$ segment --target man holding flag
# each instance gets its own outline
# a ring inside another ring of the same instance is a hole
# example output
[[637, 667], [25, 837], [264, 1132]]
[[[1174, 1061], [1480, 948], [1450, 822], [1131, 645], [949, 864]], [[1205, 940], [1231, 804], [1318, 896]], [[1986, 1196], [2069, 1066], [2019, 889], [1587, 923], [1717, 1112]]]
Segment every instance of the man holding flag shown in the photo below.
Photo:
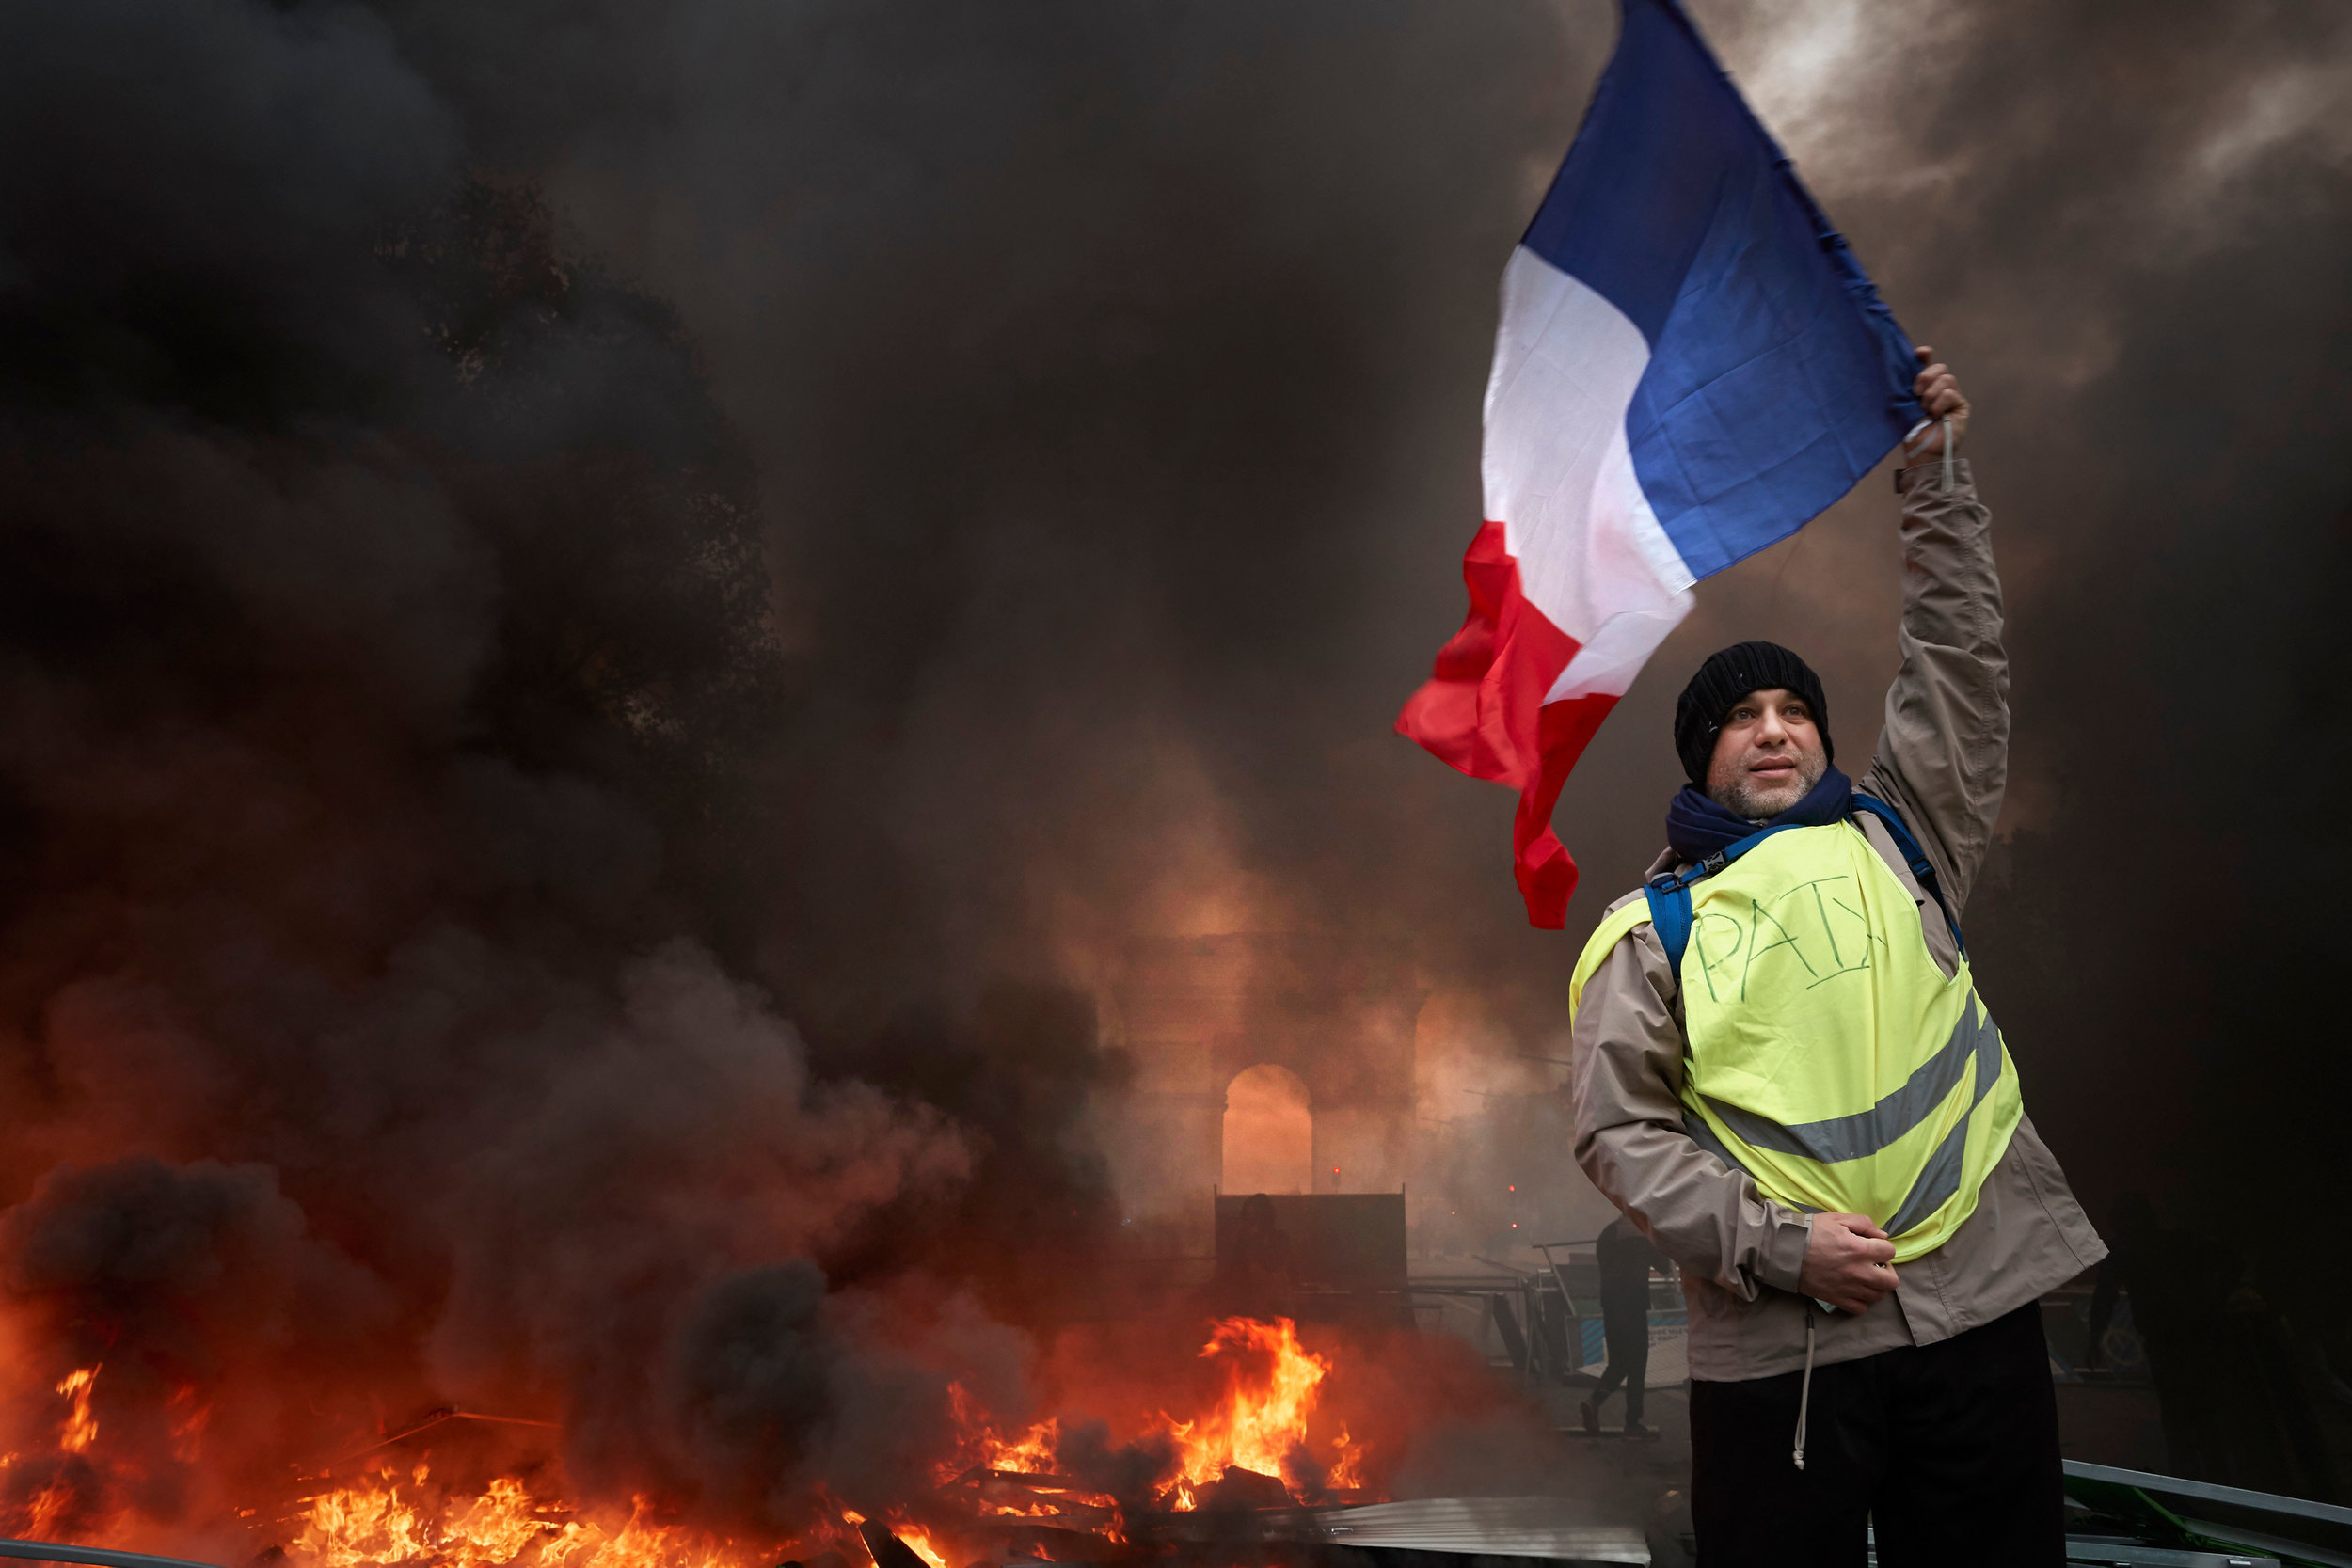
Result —
[[1666, 812], [1668, 845], [1643, 889], [1612, 906], [1579, 961], [1572, 985], [1576, 1157], [1589, 1177], [1681, 1265], [1691, 1321], [1692, 1499], [1703, 1563], [1861, 1564], [1872, 1522], [1882, 1564], [2064, 1561], [2058, 1431], [2038, 1298], [2090, 1268], [2106, 1251], [2023, 1110], [2016, 1071], [1971, 979], [1959, 917], [1992, 834], [2005, 784], [2007, 670], [1989, 524], [1965, 462], [1940, 450], [1964, 431], [1968, 405], [1943, 365], [1918, 374], [1921, 404], [1937, 420], [1920, 462], [1899, 471], [1907, 594], [1876, 756], [1857, 785], [1833, 765], [1832, 711], [1819, 679], [1797, 655], [1770, 642], [1740, 643], [1707, 659], [1677, 703], [1674, 742], [1690, 781]]
[[1548, 824], [1562, 781], [1601, 719], [1689, 606], [1693, 583], [1800, 528], [1902, 442], [1903, 655], [1873, 759], [1858, 785], [1836, 768], [1826, 692], [1803, 658], [1772, 643], [1743, 642], [1709, 657], [1681, 692], [1673, 738], [1690, 783], [1667, 811], [1668, 846], [1639, 890], [1606, 911], [1571, 979], [1577, 1160], [1590, 1177], [1681, 1268], [1691, 1312], [1692, 1498], [1703, 1564], [1863, 1564], [1872, 1524], [1883, 1564], [2064, 1561], [2058, 1427], [2037, 1300], [2106, 1252], [2024, 1113], [2015, 1068], [1973, 982], [1959, 916], [1993, 832], [2006, 782], [2008, 674], [1988, 516], [1957, 448], [1970, 410], [1948, 369], [1910, 346], [1847, 249], [1672, 0], [1623, 0], [1624, 32], [1576, 144], [1506, 271], [1484, 458], [1488, 519], [1466, 561], [1472, 611], [1398, 727], [1461, 769], [1518, 787], [1517, 877], [1534, 923], [1560, 927], [1576, 871]]

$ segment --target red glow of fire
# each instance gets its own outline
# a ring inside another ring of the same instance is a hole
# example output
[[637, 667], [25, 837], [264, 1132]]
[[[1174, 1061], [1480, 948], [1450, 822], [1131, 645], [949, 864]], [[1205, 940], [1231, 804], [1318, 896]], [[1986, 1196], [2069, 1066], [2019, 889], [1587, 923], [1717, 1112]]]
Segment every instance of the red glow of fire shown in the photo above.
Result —
[[[767, 1568], [782, 1556], [807, 1557], [832, 1546], [862, 1565], [857, 1512], [829, 1504], [836, 1521], [803, 1543], [739, 1542], [663, 1519], [653, 1501], [640, 1496], [627, 1510], [601, 1510], [567, 1499], [551, 1468], [464, 1485], [438, 1475], [427, 1460], [377, 1457], [334, 1472], [278, 1509], [237, 1508], [237, 1517], [307, 1568]], [[1161, 1509], [1197, 1509], [1232, 1467], [1280, 1480], [1298, 1501], [1323, 1501], [1332, 1489], [1362, 1489], [1365, 1454], [1345, 1430], [1311, 1435], [1309, 1428], [1334, 1362], [1301, 1344], [1291, 1320], [1216, 1319], [1200, 1351], [1215, 1391], [1183, 1418], [1163, 1408], [1125, 1424], [1124, 1440], [1164, 1438], [1175, 1455], [1152, 1501]], [[1012, 1473], [1022, 1483], [963, 1492], [965, 1514], [1097, 1519], [1089, 1531], [1122, 1538], [1113, 1499], [1062, 1475], [1061, 1423], [1054, 1418], [1003, 1433], [959, 1384], [949, 1389], [961, 1443], [937, 1477], [942, 1487], [971, 1479], [973, 1468]], [[54, 1386], [59, 1402], [51, 1453], [0, 1455], [0, 1480], [11, 1466], [30, 1462], [0, 1532], [44, 1539], [90, 1534], [91, 1521], [71, 1465], [105, 1462], [103, 1430], [94, 1400], [102, 1366], [75, 1369]], [[978, 1555], [953, 1526], [940, 1528], [937, 1500], [911, 1499], [912, 1513], [894, 1510], [883, 1522], [930, 1568], [947, 1568]], [[183, 1386], [169, 1398], [166, 1427], [174, 1457], [194, 1462], [213, 1412]]]
[[[1284, 1481], [1299, 1500], [1311, 1500], [1310, 1477], [1319, 1468], [1324, 1486], [1356, 1490], [1363, 1486], [1363, 1452], [1343, 1425], [1318, 1454], [1308, 1432], [1321, 1386], [1332, 1370], [1332, 1362], [1301, 1345], [1293, 1321], [1232, 1317], [1216, 1321], [1199, 1355], [1217, 1366], [1222, 1387], [1208, 1408], [1185, 1419], [1161, 1411], [1141, 1425], [1139, 1435], [1163, 1434], [1174, 1441], [1177, 1469], [1164, 1497], [1165, 1505], [1178, 1511], [1199, 1508], [1207, 1490], [1232, 1466]], [[1057, 1469], [1058, 1422], [1049, 1418], [1010, 1438], [977, 1424], [972, 1428], [978, 1462], [997, 1470], [1037, 1473]], [[1002, 1512], [1026, 1512], [1033, 1504], [1005, 1505]]]
[[651, 1523], [647, 1501], [640, 1497], [627, 1518], [584, 1518], [535, 1497], [519, 1478], [500, 1478], [478, 1495], [446, 1494], [432, 1487], [430, 1467], [421, 1464], [406, 1474], [381, 1470], [352, 1484], [309, 1497], [287, 1524], [296, 1528], [287, 1553], [326, 1568], [416, 1562], [456, 1568], [500, 1568], [527, 1559], [536, 1568], [751, 1568], [769, 1557], [689, 1528]]
[[92, 1388], [103, 1364], [74, 1370], [56, 1385], [56, 1391], [71, 1400], [72, 1409], [60, 1432], [58, 1449], [61, 1453], [75, 1454], [87, 1452], [98, 1436], [98, 1426], [91, 1410]]

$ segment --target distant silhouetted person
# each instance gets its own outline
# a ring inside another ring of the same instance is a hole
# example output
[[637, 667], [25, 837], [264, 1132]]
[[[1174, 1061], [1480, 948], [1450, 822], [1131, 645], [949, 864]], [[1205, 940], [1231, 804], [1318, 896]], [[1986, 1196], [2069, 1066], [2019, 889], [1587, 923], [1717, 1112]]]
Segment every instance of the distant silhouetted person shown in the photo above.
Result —
[[1626, 1394], [1625, 1436], [1652, 1438], [1657, 1433], [1641, 1422], [1645, 1402], [1651, 1271], [1671, 1266], [1630, 1220], [1621, 1215], [1603, 1229], [1596, 1244], [1607, 1364], [1592, 1397], [1579, 1410], [1587, 1433], [1599, 1433], [1598, 1408], [1620, 1384]]

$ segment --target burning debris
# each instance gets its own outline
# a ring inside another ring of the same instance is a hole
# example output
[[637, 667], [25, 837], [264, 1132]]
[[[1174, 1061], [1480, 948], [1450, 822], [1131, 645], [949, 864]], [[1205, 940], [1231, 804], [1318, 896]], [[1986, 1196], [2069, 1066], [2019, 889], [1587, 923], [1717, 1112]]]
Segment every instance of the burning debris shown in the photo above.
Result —
[[[323, 1568], [766, 1568], [781, 1560], [832, 1568], [963, 1568], [1029, 1561], [1139, 1561], [1184, 1554], [1196, 1545], [1297, 1536], [1311, 1511], [1377, 1498], [1364, 1476], [1366, 1452], [1343, 1423], [1325, 1432], [1317, 1410], [1336, 1366], [1332, 1355], [1304, 1345], [1292, 1320], [1216, 1319], [1198, 1351], [1211, 1392], [1198, 1408], [1140, 1414], [1117, 1439], [1104, 1420], [1049, 1418], [1006, 1432], [960, 1383], [950, 1388], [958, 1438], [926, 1484], [872, 1516], [828, 1495], [808, 1528], [788, 1535], [716, 1534], [644, 1494], [619, 1511], [576, 1500], [548, 1422], [451, 1409], [434, 1411], [290, 1487], [282, 1503], [238, 1508], [244, 1546], [224, 1558]], [[0, 1475], [12, 1482], [0, 1531], [38, 1539], [143, 1529], [135, 1499], [153, 1476], [109, 1451], [97, 1401], [105, 1366], [95, 1363], [58, 1381], [46, 1452], [0, 1456]], [[205, 1424], [199, 1412], [180, 1426], [191, 1462]], [[475, 1482], [483, 1467], [513, 1466]]]
[[[998, 1433], [961, 1386], [953, 1391], [963, 1440], [934, 1485], [876, 1519], [839, 1504], [815, 1530], [768, 1548], [813, 1564], [864, 1551], [878, 1568], [950, 1568], [1024, 1560], [1102, 1561], [1156, 1557], [1168, 1543], [1202, 1538], [1198, 1519], [1212, 1518], [1226, 1536], [1246, 1517], [1365, 1499], [1361, 1450], [1343, 1428], [1321, 1443], [1311, 1434], [1318, 1390], [1333, 1370], [1331, 1360], [1303, 1346], [1292, 1321], [1217, 1320], [1199, 1354], [1217, 1370], [1217, 1393], [1207, 1407], [1182, 1418], [1154, 1411], [1127, 1442], [1113, 1447], [1099, 1422], [1071, 1428], [1053, 1417], [1009, 1436]], [[502, 1476], [474, 1496], [442, 1490], [422, 1463], [406, 1475], [386, 1465], [360, 1480], [305, 1498], [287, 1553], [328, 1568], [415, 1562], [464, 1568], [736, 1568], [764, 1560], [761, 1551], [654, 1520], [647, 1498], [623, 1522], [595, 1521], [536, 1496], [522, 1477]]]
[[752, 1568], [765, 1558], [702, 1532], [655, 1521], [644, 1503], [618, 1519], [583, 1518], [568, 1504], [536, 1497], [520, 1478], [498, 1477], [478, 1494], [453, 1493], [437, 1487], [428, 1465], [419, 1465], [405, 1476], [387, 1470], [304, 1500], [302, 1511], [278, 1523], [295, 1530], [289, 1541], [262, 1551], [324, 1568], [374, 1568], [402, 1562], [445, 1568]]

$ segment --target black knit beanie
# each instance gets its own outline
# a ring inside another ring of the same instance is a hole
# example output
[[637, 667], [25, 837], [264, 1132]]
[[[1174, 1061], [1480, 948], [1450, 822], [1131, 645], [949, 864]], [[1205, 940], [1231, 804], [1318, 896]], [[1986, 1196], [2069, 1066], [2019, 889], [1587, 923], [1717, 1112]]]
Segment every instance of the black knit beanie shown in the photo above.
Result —
[[1703, 790], [1722, 721], [1734, 705], [1752, 692], [1777, 689], [1789, 690], [1805, 701], [1812, 712], [1827, 760], [1834, 762], [1834, 744], [1830, 734], [1825, 695], [1818, 675], [1795, 653], [1772, 641], [1753, 641], [1724, 648], [1705, 661], [1679, 696], [1676, 706], [1674, 731], [1676, 747], [1691, 783]]

